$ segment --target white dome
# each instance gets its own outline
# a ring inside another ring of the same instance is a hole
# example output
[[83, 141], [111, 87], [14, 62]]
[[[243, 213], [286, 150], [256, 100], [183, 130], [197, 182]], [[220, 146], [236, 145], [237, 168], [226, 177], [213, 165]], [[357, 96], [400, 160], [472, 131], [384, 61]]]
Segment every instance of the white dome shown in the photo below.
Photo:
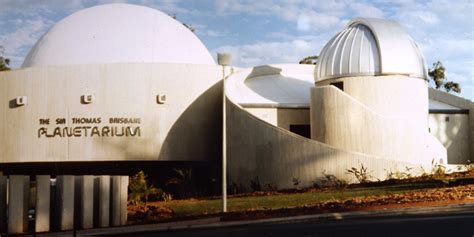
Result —
[[70, 65], [100, 63], [128, 63], [132, 62], [147, 63], [157, 62], [166, 63], [216, 64], [209, 52], [199, 39], [193, 33], [180, 23], [169, 16], [155, 9], [141, 6], [126, 4], [106, 4], [85, 9], [77, 12], [67, 17], [56, 24], [37, 42], [24, 61], [22, 67], [58, 65]]
[[415, 42], [403, 29], [399, 24], [393, 21], [379, 19], [363, 18], [356, 18], [350, 22], [344, 30], [331, 39], [321, 51], [320, 56], [316, 70], [316, 80], [344, 77], [379, 75], [405, 75], [422, 78], [427, 78], [424, 58]]

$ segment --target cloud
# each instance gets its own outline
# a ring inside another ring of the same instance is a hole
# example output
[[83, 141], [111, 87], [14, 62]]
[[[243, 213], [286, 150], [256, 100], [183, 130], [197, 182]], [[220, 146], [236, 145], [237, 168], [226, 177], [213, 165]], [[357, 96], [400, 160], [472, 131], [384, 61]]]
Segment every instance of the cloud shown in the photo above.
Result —
[[404, 23], [407, 27], [412, 28], [420, 29], [422, 24], [427, 24], [431, 25], [436, 24], [439, 20], [436, 14], [429, 11], [424, 10], [413, 10], [409, 11], [399, 12], [396, 17], [398, 21]]
[[317, 30], [326, 29], [340, 24], [341, 20], [340, 17], [343, 13], [344, 4], [333, 1], [302, 1], [298, 0], [292, 1], [274, 1], [264, 0], [256, 1], [234, 0], [229, 0], [227, 1], [216, 1], [215, 4], [216, 11], [219, 15], [230, 16], [238, 14], [245, 14], [257, 16], [274, 16], [284, 21], [294, 23], [297, 29], [301, 31]]
[[298, 30], [302, 31], [306, 31], [310, 30], [311, 26], [310, 22], [310, 18], [306, 15], [300, 15], [298, 18], [297, 22], [297, 26]]
[[262, 42], [237, 46], [223, 46], [212, 50], [214, 56], [218, 52], [230, 53], [232, 56], [233, 65], [241, 67], [245, 67], [273, 63], [297, 63], [304, 57], [318, 54], [321, 48], [323, 43], [318, 40], [308, 40], [296, 39], [291, 41], [277, 42]]
[[196, 24], [191, 26], [196, 29], [195, 33], [199, 36], [219, 37], [220, 37], [224, 36], [228, 34], [228, 32], [224, 32], [226, 33], [217, 30], [209, 29], [207, 25], [201, 24]]
[[438, 59], [446, 66], [448, 78], [460, 82], [463, 89], [462, 95], [474, 99], [472, 87], [474, 83], [474, 25], [474, 0], [431, 0], [427, 1], [411, 0], [363, 0], [359, 1], [343, 0], [223, 0], [210, 0], [193, 2], [180, 0], [9, 0], [0, 0], [0, 44], [6, 47], [6, 55], [12, 59], [12, 64], [18, 66], [38, 38], [55, 22], [77, 10], [99, 4], [115, 2], [125, 2], [153, 7], [170, 14], [177, 14], [178, 19], [190, 24], [197, 29], [196, 33], [203, 39], [203, 43], [215, 50], [230, 50], [234, 57], [234, 65], [249, 66], [270, 63], [297, 63], [302, 57], [318, 54], [321, 48], [333, 35], [342, 30], [347, 22], [356, 16], [369, 17], [382, 17], [400, 22], [419, 45], [423, 52], [429, 66]]
[[8, 14], [36, 14], [41, 11], [43, 12], [62, 11], [70, 13], [80, 9], [84, 7], [85, 0], [70, 0], [66, 1], [62, 0], [47, 0], [49, 1], [41, 0], [34, 1], [30, 0], [2, 0], [0, 11], [0, 16]]
[[176, 15], [185, 14], [192, 14], [197, 13], [197, 11], [193, 11], [193, 9], [183, 8], [185, 7], [180, 7], [179, 4], [182, 1], [176, 0], [128, 0], [127, 2], [129, 3], [143, 5], [158, 9], [165, 12], [169, 14], [178, 14]]
[[349, 2], [349, 7], [353, 10], [356, 16], [361, 17], [383, 18], [384, 18], [384, 12], [378, 8], [370, 4], [358, 2], [351, 2], [350, 4]]
[[20, 19], [15, 19], [10, 21], [15, 27], [10, 31], [2, 31], [0, 38], [0, 45], [5, 46], [5, 56], [11, 58], [11, 66], [15, 68], [21, 65], [24, 57], [27, 53], [31, 47], [40, 37], [53, 23], [53, 22], [43, 18], [39, 17], [33, 19], [28, 19], [24, 20]]
[[471, 82], [471, 84], [461, 84], [461, 91], [460, 96], [468, 99], [472, 101], [474, 101], [474, 86]]

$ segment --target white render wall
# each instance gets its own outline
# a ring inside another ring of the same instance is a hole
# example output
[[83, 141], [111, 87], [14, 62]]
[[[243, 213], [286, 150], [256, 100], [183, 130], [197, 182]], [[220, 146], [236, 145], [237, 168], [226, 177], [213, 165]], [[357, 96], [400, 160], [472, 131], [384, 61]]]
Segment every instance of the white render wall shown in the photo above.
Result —
[[[222, 67], [213, 65], [163, 64], [107, 64], [101, 65], [67, 66], [30, 68], [0, 73], [0, 153], [0, 162], [83, 161], [128, 160], [184, 160], [201, 161], [215, 159], [221, 155], [215, 148], [220, 145], [221, 123], [221, 89]], [[106, 126], [130, 127], [140, 127], [140, 136], [117, 137], [91, 136], [91, 128], [87, 137], [81, 130], [81, 136], [63, 137], [57, 136], [49, 138], [39, 132], [39, 128], [46, 128], [51, 136], [55, 127], [78, 127], [91, 127], [98, 126], [99, 130]], [[140, 124], [110, 124], [108, 118], [140, 118]], [[101, 118], [101, 123], [72, 124], [72, 118]], [[20, 106], [11, 103], [19, 96], [27, 96], [28, 104]], [[93, 95], [93, 101], [89, 104], [80, 103], [82, 95]], [[66, 118], [66, 124], [56, 125], [56, 118]], [[40, 125], [40, 119], [50, 119], [50, 125]], [[157, 102], [157, 96], [167, 96], [163, 104]]]
[[309, 109], [305, 108], [245, 108], [248, 112], [257, 117], [273, 125], [285, 129], [289, 131], [290, 125], [310, 125], [310, 113]]
[[[428, 164], [434, 161], [438, 163], [446, 164], [446, 149], [428, 131], [428, 97], [425, 82], [421, 79], [402, 76], [385, 76], [371, 78], [344, 78], [344, 92], [332, 86], [318, 84], [312, 89], [311, 112], [312, 138], [316, 140], [338, 148], [393, 160]], [[357, 83], [357, 79], [361, 79], [361, 85]]]
[[[439, 117], [440, 115], [430, 114], [430, 124], [432, 134], [438, 138], [444, 145], [454, 144], [447, 146], [448, 154], [448, 160], [455, 164], [465, 164], [469, 161], [474, 163], [474, 102], [442, 91], [431, 88], [429, 88], [429, 98], [455, 107], [469, 111], [467, 115], [463, 115], [453, 116], [449, 114], [445, 115], [450, 117], [451, 124], [447, 125], [443, 119]], [[436, 120], [441, 119], [437, 124], [433, 124], [433, 119], [438, 117]], [[452, 159], [450, 159], [449, 154], [454, 154]], [[458, 141], [462, 141], [460, 145]], [[467, 116], [467, 122], [465, 117], [465, 116]]]
[[431, 164], [421, 164], [414, 162], [398, 161], [341, 149], [310, 139], [292, 133], [285, 129], [273, 125], [250, 113], [244, 108], [235, 103], [229, 97], [227, 104], [227, 118], [228, 180], [229, 184], [241, 185], [250, 191], [250, 183], [258, 181], [262, 187], [268, 189], [268, 184], [279, 189], [294, 188], [292, 178], [298, 178], [301, 182], [300, 187], [312, 186], [314, 182], [319, 182], [325, 179], [324, 174], [332, 175], [349, 182], [357, 182], [353, 175], [347, 174], [347, 169], [363, 165], [368, 168], [372, 180], [384, 180], [390, 172], [405, 171], [406, 167], [412, 168], [413, 174], [420, 174], [425, 171], [431, 171]]
[[449, 164], [465, 164], [470, 158], [470, 153], [469, 149], [470, 145], [469, 140], [469, 114], [429, 114], [429, 121], [430, 133], [438, 139], [447, 149], [448, 161]]
[[335, 82], [344, 82], [344, 92], [379, 115], [400, 118], [406, 118], [415, 119], [422, 126], [427, 127], [428, 103], [428, 95], [427, 82], [423, 79], [404, 76], [379, 76], [375, 77], [350, 77], [318, 81], [315, 86], [321, 86], [328, 85]]

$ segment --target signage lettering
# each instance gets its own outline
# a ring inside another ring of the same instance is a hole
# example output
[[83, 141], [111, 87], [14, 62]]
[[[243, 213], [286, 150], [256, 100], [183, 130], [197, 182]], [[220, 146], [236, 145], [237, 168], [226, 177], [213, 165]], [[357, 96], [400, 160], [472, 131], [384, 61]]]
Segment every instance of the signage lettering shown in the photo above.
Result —
[[[74, 126], [66, 126], [67, 119], [63, 118], [54, 118], [56, 119], [45, 118], [39, 119], [39, 124], [42, 125], [38, 130], [37, 134], [38, 138], [58, 138], [81, 137], [141, 137], [141, 118], [121, 118], [115, 117], [105, 120], [109, 122], [109, 125], [99, 125], [104, 121], [101, 117], [86, 118], [84, 117], [76, 117], [71, 119], [71, 124]], [[50, 121], [55, 122], [57, 127], [48, 127], [43, 125], [50, 125]], [[58, 126], [60, 125], [66, 125], [64, 126]]]

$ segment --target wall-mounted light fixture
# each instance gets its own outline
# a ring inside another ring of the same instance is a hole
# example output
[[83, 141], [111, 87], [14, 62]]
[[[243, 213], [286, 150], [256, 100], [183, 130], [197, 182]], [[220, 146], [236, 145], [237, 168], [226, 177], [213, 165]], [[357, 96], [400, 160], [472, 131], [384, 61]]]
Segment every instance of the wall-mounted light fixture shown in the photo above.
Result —
[[157, 103], [160, 104], [164, 104], [166, 101], [166, 95], [160, 94], [162, 95], [158, 94], [156, 98]]
[[15, 105], [18, 106], [23, 106], [28, 104], [28, 101], [27, 96], [17, 96], [15, 100]]
[[93, 102], [94, 98], [94, 96], [90, 94], [85, 94], [87, 95], [82, 95], [81, 98], [81, 103], [84, 104], [91, 104]]

